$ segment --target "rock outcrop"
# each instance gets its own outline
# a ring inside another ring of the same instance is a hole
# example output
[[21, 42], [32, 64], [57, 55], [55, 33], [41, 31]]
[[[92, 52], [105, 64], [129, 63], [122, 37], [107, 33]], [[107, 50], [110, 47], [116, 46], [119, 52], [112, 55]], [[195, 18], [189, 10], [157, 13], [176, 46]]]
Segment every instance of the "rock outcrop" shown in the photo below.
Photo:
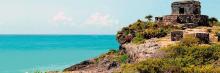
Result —
[[102, 61], [97, 63], [95, 60], [90, 60], [84, 61], [78, 64], [72, 66], [65, 69], [64, 68], [64, 72], [77, 73], [112, 73], [115, 69], [119, 67], [119, 63], [118, 63], [114, 61], [112, 62], [108, 59], [106, 59]]
[[[176, 2], [172, 3], [172, 13], [173, 14], [162, 17], [156, 17], [156, 21], [152, 22], [151, 20], [145, 21], [138, 20], [138, 21], [132, 24], [127, 27], [125, 27], [120, 31], [118, 32], [116, 36], [117, 40], [120, 44], [119, 52], [115, 53], [116, 52], [110, 52], [101, 56], [98, 58], [93, 59], [81, 62], [82, 63], [77, 64], [65, 69], [64, 71], [66, 72], [75, 73], [111, 73], [119, 69], [122, 64], [127, 63], [131, 64], [145, 60], [147, 58], [157, 58], [164, 57], [165, 53], [164, 51], [158, 50], [162, 47], [166, 47], [172, 44], [176, 44], [177, 43], [183, 38], [188, 35], [192, 35], [197, 38], [202, 42], [204, 42], [201, 44], [207, 44], [210, 42], [208, 41], [213, 41], [213, 39], [209, 39], [209, 37], [216, 38], [216, 36], [212, 34], [210, 36], [211, 31], [206, 31], [212, 27], [200, 27], [201, 25], [203, 26], [207, 26], [209, 25], [208, 20], [208, 16], [206, 15], [201, 15], [201, 11], [200, 10], [201, 6], [199, 1], [184, 1], [182, 2]], [[218, 39], [219, 42], [220, 40], [220, 35], [218, 34], [217, 33]], [[178, 25], [182, 25], [179, 28]], [[220, 30], [220, 28], [218, 29], [215, 30]]]
[[143, 60], [148, 57], [153, 57], [157, 56], [157, 55], [156, 51], [162, 46], [158, 43], [157, 43], [155, 39], [150, 39], [152, 40], [148, 40], [148, 42], [138, 45], [134, 44], [123, 44], [122, 47], [126, 49], [123, 50], [126, 52], [127, 55], [128, 53], [129, 57], [130, 55], [133, 62], [137, 62]]

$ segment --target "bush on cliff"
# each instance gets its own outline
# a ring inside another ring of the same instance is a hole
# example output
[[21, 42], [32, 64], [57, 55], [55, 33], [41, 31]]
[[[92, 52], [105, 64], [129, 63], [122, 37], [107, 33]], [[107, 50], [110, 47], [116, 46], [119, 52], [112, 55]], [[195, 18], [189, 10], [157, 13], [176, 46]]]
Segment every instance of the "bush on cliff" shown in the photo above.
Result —
[[165, 57], [161, 58], [149, 58], [144, 61], [138, 63], [132, 64], [128, 64], [122, 65], [120, 71], [117, 72], [122, 73], [219, 73], [220, 71], [220, 45], [215, 44], [207, 45], [198, 45], [194, 44], [189, 46], [188, 41], [187, 43], [183, 42], [181, 43], [164, 48], [161, 49], [161, 51], [165, 51], [166, 52]]
[[99, 57], [95, 59], [97, 64], [98, 63], [101, 61], [105, 60], [109, 60], [111, 62], [123, 63], [127, 63], [129, 59], [129, 56], [127, 54], [121, 53], [120, 54], [119, 50], [109, 50], [109, 52], [100, 56]]
[[[143, 43], [143, 40], [148, 39], [154, 38], [158, 38], [166, 36], [171, 30], [172, 29], [174, 28], [170, 26], [172, 25], [169, 25], [165, 26], [155, 23], [155, 22], [150, 20], [146, 21], [144, 21], [138, 20], [138, 21], [130, 25], [128, 26], [130, 27], [125, 27], [120, 31], [117, 33], [117, 39], [121, 44], [133, 42], [133, 43], [137, 43], [138, 44]], [[129, 37], [129, 39], [126, 39], [126, 37]]]
[[155, 37], [158, 38], [166, 36], [168, 34], [167, 30], [162, 28], [157, 28], [159, 29], [146, 29], [144, 33], [144, 35], [146, 39], [155, 38]]
[[142, 32], [138, 32], [140, 33], [136, 33], [135, 36], [137, 36], [132, 39], [132, 43], [134, 43], [139, 44], [144, 42], [144, 37]]

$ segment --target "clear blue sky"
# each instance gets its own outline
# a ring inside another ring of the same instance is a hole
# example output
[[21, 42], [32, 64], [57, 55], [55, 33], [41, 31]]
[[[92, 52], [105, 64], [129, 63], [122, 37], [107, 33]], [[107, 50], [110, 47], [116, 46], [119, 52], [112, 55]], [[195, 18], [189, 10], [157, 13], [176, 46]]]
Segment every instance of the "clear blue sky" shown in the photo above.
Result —
[[[170, 5], [173, 0], [0, 0], [0, 34], [115, 34], [122, 27], [134, 22], [138, 19], [143, 19], [146, 15], [151, 14], [154, 16], [160, 16], [170, 14]], [[202, 13], [210, 16], [214, 16], [220, 19], [220, 9], [218, 9], [220, 6], [220, 0], [202, 0]]]

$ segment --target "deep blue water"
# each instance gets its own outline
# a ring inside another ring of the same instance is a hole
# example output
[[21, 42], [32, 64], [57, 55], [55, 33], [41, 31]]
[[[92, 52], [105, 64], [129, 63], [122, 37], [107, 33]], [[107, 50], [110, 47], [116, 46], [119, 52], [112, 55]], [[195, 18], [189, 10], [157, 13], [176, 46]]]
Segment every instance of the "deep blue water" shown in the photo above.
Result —
[[106, 52], [110, 49], [116, 49], [118, 48], [118, 44], [115, 39], [115, 35], [0, 35], [0, 73], [32, 73], [39, 70], [42, 71], [57, 70], [61, 70], [72, 65], [80, 62], [81, 61], [93, 58], [98, 56]]

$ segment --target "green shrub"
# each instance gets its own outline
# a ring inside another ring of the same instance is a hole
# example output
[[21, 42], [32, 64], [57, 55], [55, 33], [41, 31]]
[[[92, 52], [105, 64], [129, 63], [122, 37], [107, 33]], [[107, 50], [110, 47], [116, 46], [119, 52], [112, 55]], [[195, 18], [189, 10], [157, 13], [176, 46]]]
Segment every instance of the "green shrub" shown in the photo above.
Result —
[[117, 54], [119, 55], [114, 55], [116, 56], [112, 58], [112, 61], [119, 62], [117, 63], [122, 63], [123, 64], [128, 62], [129, 56], [126, 54]]
[[182, 73], [219, 73], [220, 72], [220, 68], [219, 67], [215, 67], [212, 65], [206, 65], [202, 66], [194, 66], [182, 68]]
[[139, 31], [144, 31], [142, 30], [146, 29], [146, 23], [140, 20], [134, 23], [129, 26], [129, 29]]
[[121, 68], [120, 72], [123, 73], [167, 73], [171, 72], [174, 73], [178, 73], [180, 72], [179, 68], [180, 70], [180, 67], [170, 64], [174, 62], [173, 61], [168, 59], [158, 59], [150, 58], [148, 59], [147, 59], [144, 61], [138, 63], [132, 64], [126, 64], [121, 66]]
[[214, 61], [218, 60], [219, 56], [218, 52], [220, 52], [218, 49], [220, 48], [217, 49], [217, 48], [212, 47], [208, 46], [190, 46], [192, 47], [184, 46], [175, 46], [177, 47], [173, 47], [170, 51], [169, 49], [170, 53], [169, 51], [169, 57], [167, 58], [176, 58], [181, 59], [182, 63], [183, 63], [182, 66], [185, 67], [183, 66], [198, 65], [203, 65], [212, 63]]
[[112, 49], [110, 50], [109, 51], [108, 53], [119, 53], [119, 50]]
[[186, 36], [180, 41], [180, 45], [187, 45], [185, 46], [197, 45], [199, 43], [199, 39], [198, 39], [191, 35], [188, 35]]
[[212, 17], [208, 19], [210, 26], [216, 25], [218, 23], [218, 19], [214, 17]]
[[138, 63], [132, 64], [128, 64], [122, 65], [120, 71], [118, 72], [125, 73], [220, 73], [220, 66], [215, 63], [219, 61], [220, 53], [220, 45], [212, 44], [214, 45], [193, 45], [189, 46], [177, 44], [177, 45], [170, 46], [166, 48], [161, 49], [166, 52], [166, 56], [163, 58], [150, 58]]
[[147, 22], [146, 23], [146, 27], [149, 28], [153, 28], [158, 26], [155, 22], [149, 21]]
[[144, 38], [136, 37], [134, 39], [133, 37], [132, 43], [139, 44], [144, 43], [145, 38], [144, 40]]
[[145, 19], [149, 20], [147, 21], [152, 21], [153, 16], [152, 15], [149, 15], [145, 16]]
[[128, 59], [129, 58], [127, 54], [125, 54], [121, 56], [120, 59], [121, 64], [122, 63], [126, 63]]
[[139, 44], [144, 43], [145, 40], [143, 34], [141, 33], [136, 33], [136, 36], [132, 39], [132, 43]]
[[154, 38], [158, 38], [166, 36], [168, 34], [167, 30], [165, 30], [160, 28], [158, 29], [146, 29], [144, 35], [146, 39]]

